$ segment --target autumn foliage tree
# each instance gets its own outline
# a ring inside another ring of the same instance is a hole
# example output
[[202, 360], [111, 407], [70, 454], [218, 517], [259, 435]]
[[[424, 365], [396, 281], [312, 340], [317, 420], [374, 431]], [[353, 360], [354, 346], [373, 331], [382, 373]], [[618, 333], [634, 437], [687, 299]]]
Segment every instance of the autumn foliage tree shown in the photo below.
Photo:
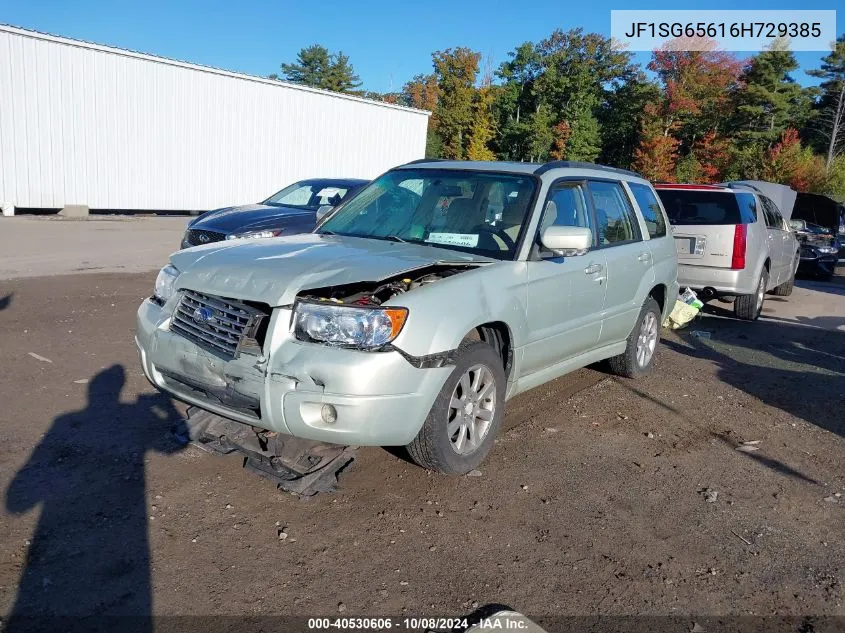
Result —
[[567, 158], [567, 145], [572, 133], [572, 131], [569, 125], [566, 121], [561, 121], [553, 127], [553, 135], [554, 139], [553, 144], [553, 148], [551, 152], [551, 157], [556, 160], [563, 160]]
[[798, 131], [793, 128], [788, 128], [783, 132], [779, 141], [768, 152], [763, 174], [765, 180], [786, 184], [799, 191], [818, 191], [824, 188], [826, 178], [824, 161], [821, 157], [814, 155], [809, 148], [802, 147], [799, 136]]
[[641, 123], [641, 141], [634, 151], [633, 156], [632, 168], [648, 179], [657, 182], [674, 182], [680, 142], [672, 133], [675, 129], [671, 121], [667, 124], [665, 117], [661, 115], [660, 104], [649, 103], [645, 106]]

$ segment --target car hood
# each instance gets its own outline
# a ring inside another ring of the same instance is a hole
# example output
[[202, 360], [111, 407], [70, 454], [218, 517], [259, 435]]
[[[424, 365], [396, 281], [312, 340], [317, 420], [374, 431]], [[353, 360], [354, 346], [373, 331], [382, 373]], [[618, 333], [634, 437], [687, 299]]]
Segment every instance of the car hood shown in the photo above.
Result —
[[222, 208], [205, 213], [189, 224], [189, 229], [199, 229], [227, 233], [281, 227], [291, 223], [299, 223], [310, 220], [316, 223], [316, 212], [297, 208], [262, 204], [254, 204]]
[[430, 246], [353, 237], [307, 233], [289, 237], [214, 243], [177, 252], [171, 255], [171, 263], [181, 272], [177, 287], [230, 298], [260, 302], [275, 306], [291, 305], [300, 290], [367, 281], [376, 281], [436, 263], [489, 263], [497, 260]]

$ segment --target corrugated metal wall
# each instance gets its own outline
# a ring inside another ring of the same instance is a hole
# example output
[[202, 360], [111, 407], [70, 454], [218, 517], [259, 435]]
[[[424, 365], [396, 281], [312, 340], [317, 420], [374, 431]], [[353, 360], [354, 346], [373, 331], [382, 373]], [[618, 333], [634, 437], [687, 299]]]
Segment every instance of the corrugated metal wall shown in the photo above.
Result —
[[198, 210], [258, 201], [297, 179], [320, 176], [372, 178], [390, 167], [424, 156], [427, 113], [295, 87], [266, 80], [0, 26], [0, 203], [26, 207], [57, 208], [69, 204], [86, 204], [93, 209]]

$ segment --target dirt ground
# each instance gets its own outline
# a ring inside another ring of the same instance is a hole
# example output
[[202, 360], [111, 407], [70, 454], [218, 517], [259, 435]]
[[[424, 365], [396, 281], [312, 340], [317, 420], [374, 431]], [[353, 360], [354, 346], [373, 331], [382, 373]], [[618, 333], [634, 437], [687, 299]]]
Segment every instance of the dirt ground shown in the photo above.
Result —
[[789, 301], [768, 298], [764, 319], [754, 324], [734, 321], [718, 302], [692, 329], [709, 332], [710, 339], [666, 332], [654, 373], [640, 381], [619, 380], [591, 368], [532, 391], [510, 402], [504, 432], [477, 478], [433, 475], [380, 448], [363, 449], [336, 492], [302, 502], [243, 470], [238, 457], [219, 458], [173, 442], [168, 431], [181, 410], [151, 388], [141, 373], [133, 340], [135, 309], [150, 291], [155, 274], [93, 274], [0, 281], [0, 612], [9, 617], [36, 615], [401, 615], [460, 616], [491, 603], [505, 604], [534, 617], [558, 615], [786, 615], [845, 616], [845, 281], [803, 282]]

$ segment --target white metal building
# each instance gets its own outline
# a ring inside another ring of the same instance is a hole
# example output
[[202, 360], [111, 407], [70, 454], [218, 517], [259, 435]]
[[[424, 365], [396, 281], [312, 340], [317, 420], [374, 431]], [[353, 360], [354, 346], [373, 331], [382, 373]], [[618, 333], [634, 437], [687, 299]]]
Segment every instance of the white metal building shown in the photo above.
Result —
[[8, 216], [15, 208], [60, 208], [71, 203], [86, 205], [95, 210], [200, 210], [259, 201], [294, 181], [311, 177], [374, 177], [391, 167], [424, 156], [428, 112], [78, 41], [0, 25], [0, 205]]

